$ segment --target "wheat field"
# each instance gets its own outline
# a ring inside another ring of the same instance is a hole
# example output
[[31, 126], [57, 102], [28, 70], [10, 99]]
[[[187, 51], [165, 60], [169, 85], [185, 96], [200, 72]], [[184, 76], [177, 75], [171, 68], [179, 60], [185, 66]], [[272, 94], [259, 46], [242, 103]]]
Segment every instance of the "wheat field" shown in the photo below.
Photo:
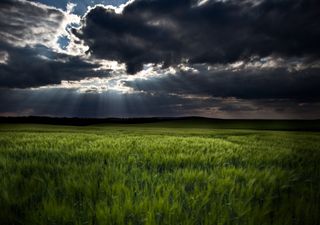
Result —
[[92, 225], [96, 224], [115, 225], [129, 224], [134, 225], [232, 225], [236, 224], [251, 225], [273, 224], [282, 225], [306, 224], [313, 225], [320, 224], [320, 132], [267, 131], [232, 129], [166, 128], [161, 126], [107, 125], [77, 127], [76, 126], [31, 125], [0, 125], [0, 225], [20, 224], [29, 225]]

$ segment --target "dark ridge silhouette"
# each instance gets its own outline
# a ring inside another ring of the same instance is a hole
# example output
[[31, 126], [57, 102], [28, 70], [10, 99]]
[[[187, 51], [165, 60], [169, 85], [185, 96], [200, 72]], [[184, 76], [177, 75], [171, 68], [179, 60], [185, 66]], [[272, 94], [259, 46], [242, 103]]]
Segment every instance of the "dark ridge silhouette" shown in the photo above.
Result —
[[265, 130], [279, 130], [302, 131], [320, 131], [320, 120], [276, 120], [254, 119], [224, 119], [200, 117], [159, 117], [137, 118], [67, 118], [45, 117], [29, 116], [31, 117], [0, 117], [0, 124], [37, 124], [60, 125], [80, 126], [99, 125], [133, 125], [137, 126], [177, 128], [196, 128], [219, 129], [242, 129]]

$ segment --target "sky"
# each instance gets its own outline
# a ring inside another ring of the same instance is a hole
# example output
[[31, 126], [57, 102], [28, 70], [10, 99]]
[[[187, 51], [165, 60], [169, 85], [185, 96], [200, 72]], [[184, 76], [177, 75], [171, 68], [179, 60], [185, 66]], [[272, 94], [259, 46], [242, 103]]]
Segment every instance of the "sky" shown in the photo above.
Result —
[[0, 0], [0, 116], [100, 117], [147, 117], [200, 116], [216, 118], [263, 119], [320, 119], [320, 1], [314, 0], [128, 0]]

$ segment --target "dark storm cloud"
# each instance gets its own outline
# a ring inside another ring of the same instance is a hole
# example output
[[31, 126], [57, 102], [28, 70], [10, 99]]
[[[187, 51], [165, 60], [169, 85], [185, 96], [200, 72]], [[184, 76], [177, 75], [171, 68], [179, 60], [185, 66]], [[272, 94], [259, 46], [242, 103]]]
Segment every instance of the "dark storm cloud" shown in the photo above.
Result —
[[209, 1], [201, 6], [197, 6], [198, 1], [190, 0], [137, 0], [125, 8], [122, 14], [116, 14], [113, 10], [98, 6], [91, 10], [83, 19], [83, 27], [79, 30], [74, 30], [75, 34], [82, 39], [90, 48], [90, 52], [96, 57], [116, 60], [126, 63], [128, 72], [134, 73], [142, 69], [143, 63], [162, 63], [166, 66], [176, 64], [184, 60], [189, 60], [189, 63], [227, 63], [239, 60], [246, 60], [253, 56], [265, 57], [272, 55], [277, 55], [283, 57], [307, 57], [311, 59], [318, 59], [320, 54], [320, 28], [319, 24], [320, 18], [320, 4], [318, 0], [276, 0], [254, 1], [237, 1], [233, 0], [225, 1]]
[[61, 26], [61, 22], [66, 18], [63, 12], [57, 9], [21, 0], [2, 0], [0, 3], [0, 42], [10, 43], [11, 45], [20, 46], [33, 45], [39, 43], [43, 44], [47, 44], [53, 41], [54, 36]]
[[6, 47], [0, 44], [0, 49], [3, 49], [10, 53], [8, 62], [0, 64], [0, 87], [17, 88], [22, 88], [42, 86], [53, 84], [59, 84], [63, 80], [79, 80], [88, 77], [92, 77], [107, 76], [108, 71], [101, 72], [92, 70], [98, 67], [97, 65], [85, 62], [79, 57], [71, 57], [64, 54], [56, 53], [53, 52], [49, 49], [43, 46], [38, 46], [34, 48], [23, 48], [7, 46]]
[[302, 101], [320, 101], [320, 81], [320, 68], [310, 68], [297, 71], [293, 71], [289, 72], [286, 68], [252, 69], [244, 69], [233, 71], [229, 70], [217, 71], [208, 70], [201, 65], [197, 74], [182, 71], [174, 75], [164, 76], [147, 79], [140, 79], [132, 81], [126, 81], [125, 84], [139, 91], [167, 93], [173, 93], [185, 95], [191, 94], [196, 95], [204, 95], [216, 97], [232, 97], [244, 99], [294, 99]]
[[65, 18], [65, 14], [60, 10], [43, 5], [24, 1], [12, 0], [0, 1], [0, 49], [1, 55], [0, 62], [0, 87], [13, 88], [24, 88], [42, 86], [53, 84], [58, 84], [63, 80], [79, 80], [88, 77], [97, 77], [105, 75], [109, 72], [96, 72], [93, 70], [99, 66], [85, 61], [79, 57], [73, 56], [69, 56], [63, 53], [59, 53], [53, 49], [56, 32], [60, 29], [61, 23]]

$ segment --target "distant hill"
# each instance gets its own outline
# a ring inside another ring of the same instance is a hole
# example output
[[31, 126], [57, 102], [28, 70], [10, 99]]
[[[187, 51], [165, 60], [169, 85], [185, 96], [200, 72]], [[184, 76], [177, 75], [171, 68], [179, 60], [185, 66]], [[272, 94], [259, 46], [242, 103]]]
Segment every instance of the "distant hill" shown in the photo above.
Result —
[[43, 117], [32, 117], [0, 117], [0, 124], [40, 124], [63, 125], [79, 126], [98, 125], [117, 125], [122, 126], [126, 125], [130, 126], [153, 127], [180, 128], [195, 128], [218, 129], [245, 129], [268, 130], [295, 130], [316, 131], [320, 131], [320, 120], [256, 120], [224, 119], [218, 119], [199, 117], [162, 117], [140, 118], [105, 118], [101, 119], [97, 118], [65, 118]]

